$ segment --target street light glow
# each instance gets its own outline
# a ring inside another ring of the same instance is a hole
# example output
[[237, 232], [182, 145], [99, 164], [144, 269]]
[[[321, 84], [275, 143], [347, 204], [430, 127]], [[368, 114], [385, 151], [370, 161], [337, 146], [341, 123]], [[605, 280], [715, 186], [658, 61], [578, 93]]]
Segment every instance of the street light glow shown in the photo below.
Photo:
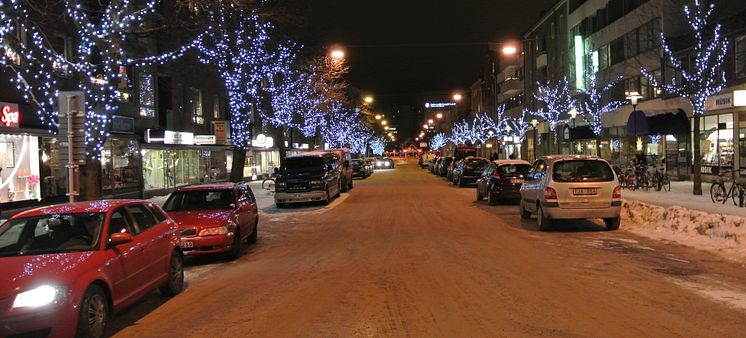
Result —
[[381, 120], [382, 119], [382, 115], [378, 114], [375, 116], [376, 121], [377, 120]]
[[433, 119], [429, 119], [428, 122], [428, 124], [432, 125], [433, 123], [434, 125], [434, 120]]
[[514, 46], [506, 46], [502, 49], [502, 53], [505, 55], [513, 55], [517, 53], [517, 48]]
[[441, 119], [443, 118], [443, 114], [442, 113], [438, 113], [436, 116], [437, 119]]
[[428, 124], [423, 124], [423, 129], [428, 129], [429, 128]]
[[384, 126], [385, 126], [389, 123], [385, 120], [384, 120], [380, 122], [382, 123], [381, 124]]
[[330, 54], [333, 59], [340, 60], [344, 58], [345, 56], [345, 55], [344, 51], [337, 49], [338, 50], [333, 50]]
[[463, 98], [464, 97], [460, 94], [454, 94], [453, 96], [453, 100], [459, 102], [457, 101], [461, 101]]
[[367, 96], [364, 98], [364, 102], [370, 104], [371, 102], [372, 104], [374, 100], [372, 96]]

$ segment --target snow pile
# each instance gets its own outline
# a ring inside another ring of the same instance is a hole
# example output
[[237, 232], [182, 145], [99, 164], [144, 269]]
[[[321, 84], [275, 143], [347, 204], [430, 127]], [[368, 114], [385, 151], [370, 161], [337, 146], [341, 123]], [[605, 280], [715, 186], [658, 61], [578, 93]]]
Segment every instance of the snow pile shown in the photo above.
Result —
[[688, 209], [676, 206], [666, 208], [642, 203], [632, 200], [624, 201], [622, 215], [624, 228], [640, 235], [653, 238], [673, 241], [684, 245], [725, 254], [730, 257], [734, 254], [746, 258], [746, 218], [737, 216], [723, 215]]

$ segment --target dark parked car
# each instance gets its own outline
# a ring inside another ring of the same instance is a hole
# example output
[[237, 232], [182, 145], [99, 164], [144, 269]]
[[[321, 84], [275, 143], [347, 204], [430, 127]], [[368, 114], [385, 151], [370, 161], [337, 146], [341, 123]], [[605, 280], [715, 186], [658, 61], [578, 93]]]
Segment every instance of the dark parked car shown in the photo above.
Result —
[[274, 197], [276, 205], [281, 208], [290, 203], [321, 201], [328, 204], [333, 197], [338, 196], [345, 186], [343, 182], [338, 167], [340, 163], [336, 154], [324, 152], [309, 152], [286, 158], [279, 170], [277, 177]]
[[427, 166], [428, 170], [432, 173], [434, 172], [434, 167], [436, 162], [438, 158], [439, 157], [434, 157], [427, 161]]
[[481, 177], [482, 173], [489, 163], [488, 159], [476, 157], [468, 157], [459, 161], [454, 167], [452, 176], [453, 176], [452, 180], [455, 185], [462, 187], [466, 185], [475, 183]]
[[494, 205], [501, 200], [516, 200], [520, 199], [520, 189], [531, 166], [529, 162], [521, 160], [497, 160], [488, 165], [477, 182], [476, 194], [477, 200], [481, 200], [487, 196], [490, 205]]
[[454, 170], [455, 168], [463, 159], [459, 160], [455, 160], [450, 164], [446, 170], [446, 175], [445, 175], [447, 180], [452, 181], [453, 179]]
[[437, 175], [438, 169], [443, 158], [441, 157], [436, 157], [433, 162], [432, 168], [430, 168], [432, 173]]
[[446, 176], [448, 167], [453, 163], [454, 158], [452, 157], [444, 157], [440, 164], [438, 168], [437, 174], [440, 176], [444, 177]]
[[369, 170], [370, 170], [368, 164], [365, 160], [361, 159], [354, 159], [352, 160], [351, 160], [353, 172], [353, 177], [361, 178], [363, 179], [367, 178], [370, 174]]

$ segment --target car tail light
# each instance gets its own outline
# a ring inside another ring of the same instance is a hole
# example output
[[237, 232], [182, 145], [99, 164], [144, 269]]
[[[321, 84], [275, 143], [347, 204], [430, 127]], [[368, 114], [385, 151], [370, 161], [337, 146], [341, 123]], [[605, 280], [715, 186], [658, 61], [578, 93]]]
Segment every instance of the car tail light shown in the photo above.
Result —
[[557, 194], [556, 190], [550, 187], [546, 187], [544, 190], [544, 198], [547, 200], [557, 200]]
[[612, 198], [615, 199], [621, 199], [622, 195], [621, 188], [621, 186], [616, 186], [614, 190], [613, 191]]
[[499, 180], [501, 179], [501, 177], [499, 173], [500, 172], [495, 171], [492, 176], [494, 179]]

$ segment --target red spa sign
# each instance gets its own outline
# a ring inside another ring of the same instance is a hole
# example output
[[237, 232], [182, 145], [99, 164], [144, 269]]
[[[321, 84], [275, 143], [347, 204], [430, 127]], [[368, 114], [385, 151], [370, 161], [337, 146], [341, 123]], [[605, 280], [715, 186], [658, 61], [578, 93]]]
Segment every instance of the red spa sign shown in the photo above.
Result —
[[5, 127], [15, 128], [19, 128], [19, 115], [20, 117], [19, 106], [16, 104], [10, 103], [0, 102], [0, 124]]

